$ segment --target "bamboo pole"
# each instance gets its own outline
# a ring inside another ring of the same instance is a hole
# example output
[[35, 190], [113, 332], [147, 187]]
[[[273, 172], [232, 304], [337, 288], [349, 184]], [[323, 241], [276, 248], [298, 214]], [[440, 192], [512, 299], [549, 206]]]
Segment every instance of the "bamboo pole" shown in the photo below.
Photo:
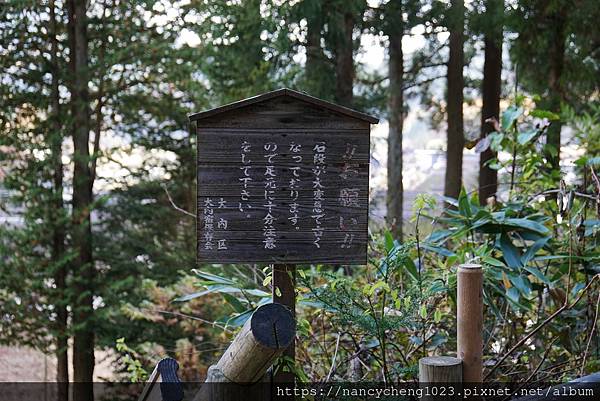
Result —
[[[242, 399], [261, 399], [265, 396], [257, 394], [262, 393], [269, 387], [257, 382], [262, 380], [267, 370], [292, 342], [295, 335], [295, 321], [290, 311], [281, 304], [271, 303], [259, 307], [245, 324], [216, 364], [210, 367], [206, 381], [197, 394], [193, 401], [232, 401]], [[248, 397], [251, 392], [253, 397]]]
[[459, 266], [457, 276], [457, 355], [462, 361], [463, 371], [462, 373], [463, 381], [467, 383], [482, 383], [483, 328], [483, 270], [481, 265], [475, 264], [464, 264]]
[[462, 383], [462, 362], [459, 358], [444, 356], [435, 356], [433, 357], [427, 357], [419, 360], [419, 383]]

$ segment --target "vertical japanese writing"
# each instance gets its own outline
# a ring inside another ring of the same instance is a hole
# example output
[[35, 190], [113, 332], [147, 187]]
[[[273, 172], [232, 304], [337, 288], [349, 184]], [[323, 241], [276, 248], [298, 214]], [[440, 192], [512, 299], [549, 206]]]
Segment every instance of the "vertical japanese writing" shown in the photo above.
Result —
[[295, 229], [299, 231], [298, 221], [299, 217], [298, 202], [299, 192], [301, 180], [300, 179], [300, 171], [303, 158], [301, 154], [301, 145], [294, 142], [290, 142], [289, 149], [291, 153], [291, 157], [294, 163], [289, 169], [292, 175], [289, 181], [289, 197], [291, 202], [289, 206], [289, 212], [290, 216], [288, 218]]
[[[217, 229], [225, 233], [228, 227], [228, 221], [220, 216], [217, 221]], [[221, 238], [217, 240], [217, 250], [221, 251], [222, 250], [228, 250], [227, 243], [227, 238]], [[227, 205], [225, 200], [221, 196], [218, 203], [218, 209], [225, 209]]]
[[313, 148], [313, 166], [312, 170], [313, 176], [313, 206], [311, 218], [314, 220], [314, 226], [312, 230], [314, 238], [313, 243], [317, 248], [321, 248], [320, 241], [324, 231], [321, 221], [325, 216], [323, 201], [324, 199], [324, 190], [325, 188], [322, 183], [322, 179], [326, 172], [326, 167], [325, 163], [326, 157], [325, 153], [327, 148], [325, 142], [317, 142]]
[[203, 234], [204, 244], [204, 250], [212, 250], [214, 247], [214, 209], [213, 211], [214, 205], [211, 198], [206, 198], [204, 202], [204, 230]]
[[[343, 186], [339, 191], [338, 201], [341, 206], [346, 207], [360, 207], [359, 202], [359, 189], [347, 186], [347, 181], [351, 178], [358, 176], [359, 172], [359, 164], [353, 159], [357, 146], [346, 142], [346, 147], [345, 152], [342, 156], [342, 167], [340, 175]], [[340, 246], [343, 250], [351, 247], [354, 239], [354, 232], [351, 231], [358, 223], [357, 219], [352, 217], [344, 219], [344, 217], [340, 215], [339, 228], [344, 234], [343, 240]]]
[[359, 164], [353, 160], [354, 154], [355, 156], [356, 146], [346, 142], [346, 147], [345, 152], [342, 156], [342, 167], [341, 171], [340, 176], [344, 181], [351, 177], [357, 176], [359, 172]]
[[251, 151], [251, 144], [245, 140], [241, 143], [241, 150], [240, 154], [242, 166], [240, 168], [242, 175], [239, 179], [240, 182], [242, 182], [242, 188], [240, 193], [239, 210], [243, 213], [246, 209], [251, 208], [251, 205], [248, 203], [250, 199], [250, 194], [248, 186], [253, 180], [251, 176], [250, 177], [251, 161], [249, 155]]
[[351, 248], [355, 236], [354, 232], [349, 231], [352, 227], [358, 225], [358, 220], [353, 217], [346, 217], [340, 216], [339, 221], [339, 227], [342, 232], [344, 232], [344, 237], [340, 248], [347, 249]]
[[274, 160], [278, 153], [276, 153], [278, 146], [275, 142], [269, 142], [263, 146], [265, 153], [264, 158], [266, 159], [266, 163], [264, 174], [265, 187], [264, 190], [264, 196], [265, 204], [263, 205], [266, 209], [266, 214], [263, 219], [263, 241], [265, 249], [275, 249], [276, 245], [277, 233], [274, 224], [276, 218], [273, 209], [275, 207], [275, 203], [274, 203], [277, 186], [276, 178], [277, 176], [274, 164]]

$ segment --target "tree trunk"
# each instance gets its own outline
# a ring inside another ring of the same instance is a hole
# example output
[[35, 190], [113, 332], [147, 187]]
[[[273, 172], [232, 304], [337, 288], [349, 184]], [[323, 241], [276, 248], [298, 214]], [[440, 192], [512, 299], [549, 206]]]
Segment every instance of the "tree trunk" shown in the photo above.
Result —
[[353, 42], [354, 18], [352, 13], [347, 12], [341, 15], [341, 22], [339, 28], [339, 38], [336, 43], [335, 52], [336, 78], [336, 101], [340, 104], [348, 107], [352, 107], [353, 97], [353, 85], [355, 73], [353, 58]]
[[463, 76], [464, 54], [463, 50], [464, 20], [464, 0], [452, 0], [449, 14], [450, 22], [449, 55], [447, 70], [447, 158], [444, 195], [453, 198], [457, 198], [460, 192], [462, 181], [462, 166], [464, 142], [463, 123], [463, 94], [464, 80]]
[[[548, 17], [552, 23], [552, 29], [550, 33], [550, 45], [548, 57], [549, 69], [548, 84], [549, 92], [545, 108], [555, 113], [560, 113], [561, 102], [563, 99], [564, 91], [562, 81], [562, 75], [564, 67], [565, 48], [567, 39], [566, 32], [567, 9], [568, 4], [558, 3], [560, 5], [557, 10], [551, 9]], [[560, 159], [561, 133], [562, 125], [558, 120], [549, 126], [547, 132], [547, 141], [546, 158], [550, 163], [553, 170], [560, 170]]]
[[88, 52], [86, 8], [86, 1], [69, 0], [67, 4], [69, 17], [68, 30], [70, 36], [71, 90], [72, 134], [74, 151], [73, 190], [73, 244], [78, 253], [74, 263], [74, 290], [77, 295], [73, 303], [73, 325], [74, 329], [73, 356], [74, 385], [73, 398], [78, 401], [93, 401], [94, 342], [93, 319], [93, 292], [94, 270], [92, 254], [91, 212], [92, 202], [92, 190], [89, 145], [90, 130]]
[[[499, 122], [499, 106], [501, 90], [502, 53], [503, 31], [502, 25], [496, 26], [492, 25], [487, 28], [484, 39], [485, 49], [484, 73], [482, 89], [481, 138], [485, 138], [489, 133], [493, 131], [493, 127], [490, 123], [486, 123], [487, 119], [494, 118]], [[479, 198], [480, 204], [485, 205], [488, 198], [496, 195], [498, 184], [498, 177], [497, 170], [492, 169], [485, 164], [490, 160], [496, 158], [497, 154], [489, 148], [480, 154], [479, 169]], [[491, 21], [498, 21], [504, 10], [504, 0], [488, 0], [486, 4], [486, 20]]]
[[403, 85], [404, 79], [402, 39], [403, 35], [402, 20], [402, 13], [393, 13], [395, 20], [389, 24], [394, 28], [389, 34], [389, 97], [388, 102], [389, 116], [387, 178], [387, 216], [392, 232], [397, 239], [402, 240], [403, 218], [403, 148], [402, 142], [404, 109], [403, 98]]
[[322, 76], [326, 73], [325, 57], [321, 45], [321, 32], [323, 24], [322, 14], [321, 0], [314, 0], [310, 3], [313, 7], [308, 14], [307, 19], [306, 59], [305, 77], [306, 77], [305, 87], [309, 94], [321, 98], [326, 97], [331, 94], [326, 93], [326, 88], [323, 84], [328, 77]]
[[62, 213], [64, 209], [63, 200], [63, 180], [62, 147], [63, 132], [62, 128], [59, 86], [59, 74], [60, 64], [58, 58], [58, 46], [55, 9], [55, 0], [50, 0], [49, 4], [50, 12], [50, 26], [49, 33], [51, 44], [51, 62], [52, 76], [51, 97], [52, 119], [52, 130], [50, 137], [53, 178], [53, 207], [55, 212], [51, 214], [51, 220], [53, 233], [52, 238], [52, 260], [55, 271], [54, 278], [56, 289], [56, 298], [55, 302], [56, 318], [55, 326], [56, 334], [56, 353], [57, 363], [56, 380], [58, 384], [57, 391], [57, 401], [68, 401], [69, 380], [68, 363], [68, 346], [67, 321], [68, 317], [66, 293], [66, 267], [64, 262], [65, 250], [65, 228]]

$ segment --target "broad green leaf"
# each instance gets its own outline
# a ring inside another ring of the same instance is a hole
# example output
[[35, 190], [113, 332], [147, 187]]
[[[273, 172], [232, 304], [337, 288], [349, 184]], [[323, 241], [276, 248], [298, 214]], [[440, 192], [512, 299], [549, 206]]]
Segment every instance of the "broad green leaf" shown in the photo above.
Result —
[[525, 296], [529, 296], [531, 292], [531, 289], [528, 282], [523, 276], [519, 275], [510, 275], [509, 278], [512, 284]]
[[548, 285], [551, 285], [551, 281], [536, 267], [525, 266], [524, 269], [530, 273], [542, 282]]
[[241, 291], [237, 288], [226, 285], [213, 285], [207, 287], [207, 289], [202, 291], [190, 294], [185, 295], [177, 298], [172, 301], [175, 302], [184, 302], [213, 293], [218, 292], [222, 293], [231, 292], [229, 293], [235, 292], [239, 292]]
[[518, 303], [520, 295], [518, 289], [515, 287], [511, 287], [506, 291], [506, 295], [508, 299], [512, 300], [513, 302]]
[[195, 269], [191, 270], [197, 275], [207, 280], [215, 283], [226, 284], [234, 284], [233, 280], [206, 272]]
[[433, 294], [436, 293], [441, 292], [445, 292], [446, 290], [445, 284], [444, 284], [443, 280], [439, 279], [437, 279], [430, 285], [429, 289], [429, 293]]
[[252, 315], [254, 309], [251, 309], [244, 312], [234, 316], [228, 319], [225, 323], [227, 326], [238, 327], [242, 326]]
[[469, 198], [464, 187], [462, 187], [461, 190], [458, 201], [459, 206], [459, 210], [462, 215], [468, 217], [468, 218], [472, 216], [472, 212]]
[[265, 297], [269, 297], [272, 295], [264, 291], [257, 289], [241, 289], [240, 292], [242, 292], [246, 294], [255, 296], [263, 298]]
[[[498, 132], [494, 132], [488, 135], [491, 139], [490, 147], [493, 151], [497, 151], [501, 150], [501, 145], [504, 138], [504, 134]], [[497, 164], [499, 169], [501, 166], [497, 163], [490, 163], [490, 168], [493, 168], [492, 164]]]
[[410, 276], [411, 277], [416, 281], [418, 281], [418, 273], [417, 268], [415, 264], [412, 259], [408, 258], [405, 258], [403, 265]]
[[213, 293], [231, 294], [232, 293], [243, 293], [264, 298], [270, 296], [267, 292], [256, 289], [243, 289], [226, 285], [214, 285], [208, 286], [206, 290], [186, 295], [176, 298], [173, 302], [183, 302], [187, 301]]
[[458, 207], [458, 200], [450, 197], [444, 196], [442, 196], [442, 200], [444, 200], [444, 202], [449, 204], [455, 207]]
[[234, 308], [235, 312], [240, 313], [244, 312], [247, 308], [242, 304], [240, 300], [230, 294], [226, 293], [221, 294], [227, 302], [228, 303]]
[[391, 233], [392, 232], [386, 231], [385, 234], [385, 246], [388, 253], [394, 248], [394, 239]]
[[422, 248], [446, 257], [448, 257], [456, 255], [456, 254], [448, 249], [441, 247], [433, 245], [427, 244], [421, 244]]
[[523, 145], [527, 143], [538, 134], [538, 131], [534, 130], [529, 130], [531, 131], [527, 131], [519, 133], [517, 137], [517, 142], [521, 145]]
[[518, 249], [514, 245], [509, 237], [506, 233], [502, 233], [500, 237], [499, 245], [503, 253], [503, 257], [508, 266], [514, 269], [517, 269], [521, 267], [521, 258]]
[[547, 242], [549, 241], [550, 237], [543, 237], [535, 242], [532, 246], [528, 248], [527, 252], [522, 256], [521, 261], [522, 265], [524, 266], [528, 264], [530, 260], [534, 257], [537, 252], [544, 247]]
[[513, 227], [517, 228], [521, 228], [532, 231], [542, 234], [546, 234], [549, 233], [549, 229], [545, 226], [539, 222], [524, 218], [509, 218], [502, 221], [502, 224]]
[[450, 230], [435, 230], [437, 231], [433, 231], [427, 239], [428, 243], [437, 243], [442, 242], [448, 238], [453, 232]]
[[502, 129], [505, 131], [509, 130], [520, 116], [522, 115], [523, 111], [522, 107], [511, 106], [505, 110], [502, 114]]
[[482, 262], [493, 266], [505, 268], [506, 266], [504, 263], [499, 260], [489, 256], [486, 256], [482, 258]]

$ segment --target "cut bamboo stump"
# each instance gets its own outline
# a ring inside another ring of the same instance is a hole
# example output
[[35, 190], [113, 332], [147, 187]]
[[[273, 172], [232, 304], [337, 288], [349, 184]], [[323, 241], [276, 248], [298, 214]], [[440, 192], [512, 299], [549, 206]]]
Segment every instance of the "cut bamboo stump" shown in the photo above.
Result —
[[267, 399], [265, 393], [269, 386], [259, 382], [263, 379], [267, 370], [291, 343], [295, 335], [295, 322], [291, 312], [284, 305], [272, 303], [261, 306], [253, 314], [243, 327], [217, 363], [209, 368], [206, 381], [197, 394], [193, 401], [230, 401], [246, 399]]
[[461, 359], [463, 369], [462, 376], [464, 383], [482, 383], [483, 328], [483, 270], [481, 265], [475, 264], [464, 264], [459, 266], [457, 276], [457, 357]]
[[439, 356], [427, 357], [419, 360], [419, 383], [462, 383], [462, 361], [456, 357]]

